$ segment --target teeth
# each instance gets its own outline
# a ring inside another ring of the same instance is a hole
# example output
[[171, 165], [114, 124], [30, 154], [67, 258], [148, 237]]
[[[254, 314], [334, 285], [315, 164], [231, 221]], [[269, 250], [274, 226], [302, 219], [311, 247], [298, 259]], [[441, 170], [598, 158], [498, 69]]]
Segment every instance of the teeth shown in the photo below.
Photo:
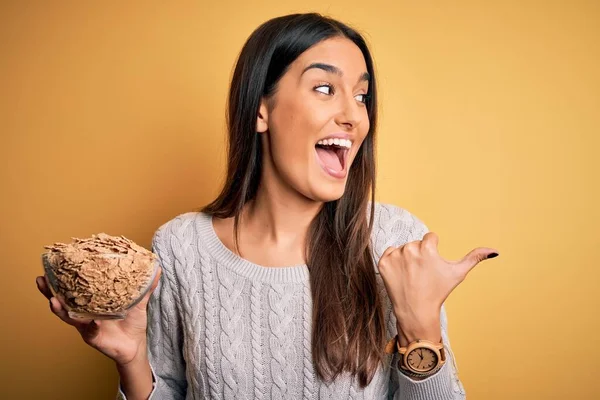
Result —
[[317, 143], [320, 145], [329, 146], [334, 145], [350, 149], [352, 145], [352, 141], [351, 140], [335, 138], [336, 139], [329, 139], [321, 140]]

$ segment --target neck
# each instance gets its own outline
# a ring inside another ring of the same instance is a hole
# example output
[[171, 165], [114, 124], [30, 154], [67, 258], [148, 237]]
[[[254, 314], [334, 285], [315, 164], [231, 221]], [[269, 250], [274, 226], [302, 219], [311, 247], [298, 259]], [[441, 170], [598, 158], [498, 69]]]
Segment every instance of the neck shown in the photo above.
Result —
[[322, 207], [324, 203], [303, 196], [285, 182], [272, 165], [269, 157], [264, 157], [263, 162], [263, 167], [261, 179], [255, 198], [247, 204], [242, 214], [242, 224], [246, 230], [252, 234], [253, 241], [269, 247], [295, 249], [304, 249], [309, 226]]
[[255, 198], [247, 204], [242, 215], [242, 224], [247, 231], [252, 233], [252, 237], [260, 238], [260, 242], [274, 246], [280, 246], [287, 247], [291, 245], [304, 246], [310, 224], [319, 211], [323, 204], [309, 199], [299, 197], [297, 193], [292, 194], [277, 190], [272, 190], [266, 185], [261, 185]]

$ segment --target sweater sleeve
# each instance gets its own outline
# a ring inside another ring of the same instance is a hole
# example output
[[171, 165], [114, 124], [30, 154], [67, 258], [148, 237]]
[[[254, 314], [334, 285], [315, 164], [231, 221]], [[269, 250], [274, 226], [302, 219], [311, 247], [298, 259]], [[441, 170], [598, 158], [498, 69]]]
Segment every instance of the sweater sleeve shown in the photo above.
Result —
[[[177, 289], [173, 268], [173, 259], [168, 240], [168, 234], [162, 227], [154, 235], [152, 242], [152, 250], [156, 254], [162, 269], [161, 279], [150, 299], [148, 305], [148, 324], [147, 333], [148, 353], [153, 379], [153, 389], [148, 400], [182, 400], [186, 397], [187, 387], [184, 359], [182, 353], [182, 334], [181, 321], [178, 311]], [[119, 385], [117, 400], [127, 400], [119, 383]]]
[[[423, 380], [415, 380], [402, 373], [397, 365], [399, 359], [397, 352], [392, 358], [391, 372], [394, 376], [390, 380], [390, 390], [394, 400], [463, 400], [467, 397], [464, 388], [458, 377], [458, 370], [450, 344], [447, 326], [447, 313], [443, 304], [440, 315], [441, 331], [446, 354], [446, 361], [442, 368], [433, 375]], [[375, 223], [376, 224], [374, 246], [377, 261], [388, 246], [398, 247], [411, 241], [422, 240], [423, 236], [429, 231], [428, 227], [418, 218], [406, 210], [396, 206], [387, 204], [377, 204]]]
[[398, 386], [393, 398], [395, 400], [428, 400], [432, 399], [441, 400], [462, 400], [466, 399], [466, 394], [463, 386], [458, 377], [458, 370], [450, 344], [447, 329], [447, 317], [444, 305], [441, 309], [441, 318], [442, 338], [446, 354], [446, 361], [440, 370], [433, 375], [420, 381], [412, 379], [401, 372], [397, 365], [399, 358], [397, 352], [392, 359], [392, 373], [397, 375], [398, 380]]

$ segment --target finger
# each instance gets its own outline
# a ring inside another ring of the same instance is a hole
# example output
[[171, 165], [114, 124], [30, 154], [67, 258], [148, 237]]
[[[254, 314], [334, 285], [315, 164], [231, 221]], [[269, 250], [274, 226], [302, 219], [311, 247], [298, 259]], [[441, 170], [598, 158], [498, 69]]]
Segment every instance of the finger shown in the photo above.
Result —
[[490, 248], [476, 248], [463, 257], [461, 260], [455, 263], [458, 271], [464, 275], [468, 274], [472, 269], [482, 261], [491, 258], [495, 257], [499, 254], [497, 250]]
[[46, 280], [44, 276], [38, 276], [36, 279], [36, 284], [38, 288], [39, 291], [49, 300], [52, 296], [51, 290], [47, 284]]
[[382, 258], [386, 257], [394, 251], [398, 249], [397, 247], [393, 246], [389, 247], [388, 247], [383, 253], [381, 257]]
[[92, 321], [84, 326], [82, 330], [80, 330], [80, 331], [85, 342], [93, 345], [92, 341], [97, 336], [100, 331], [100, 328], [101, 320], [92, 320]]
[[378, 261], [377, 269], [377, 273], [383, 275], [381, 276], [386, 275], [386, 271], [391, 260], [389, 256], [397, 250], [399, 249], [397, 247], [391, 246], [386, 249], [381, 256]]
[[433, 253], [437, 253], [438, 252], [439, 238], [437, 234], [433, 232], [427, 232], [423, 237], [421, 244], [422, 248], [426, 249], [431, 252]]
[[55, 297], [51, 297], [49, 301], [51, 311], [57, 316], [64, 322], [77, 328], [80, 332], [85, 329], [86, 325], [88, 325], [90, 321], [82, 320], [81, 321], [70, 318], [66, 309], [59, 300], [59, 299]]

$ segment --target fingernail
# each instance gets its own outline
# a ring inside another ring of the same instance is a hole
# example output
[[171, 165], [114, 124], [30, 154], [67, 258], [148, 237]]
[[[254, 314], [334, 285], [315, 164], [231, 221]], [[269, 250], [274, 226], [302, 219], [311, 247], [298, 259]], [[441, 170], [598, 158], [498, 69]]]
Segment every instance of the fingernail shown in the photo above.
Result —
[[487, 257], [487, 259], [489, 259], [497, 257], [499, 254], [494, 252], [494, 253], [489, 254]]

